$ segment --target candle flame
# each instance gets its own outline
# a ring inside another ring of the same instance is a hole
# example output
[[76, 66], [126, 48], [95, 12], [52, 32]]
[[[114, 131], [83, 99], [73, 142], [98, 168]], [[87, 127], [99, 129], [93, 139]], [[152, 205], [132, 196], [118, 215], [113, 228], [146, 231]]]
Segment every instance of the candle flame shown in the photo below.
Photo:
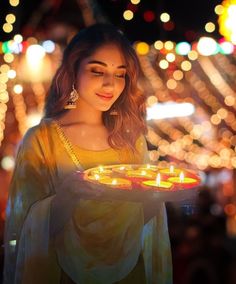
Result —
[[184, 180], [184, 174], [182, 170], [179, 176], [180, 182], [183, 182]]
[[159, 187], [161, 182], [161, 177], [160, 173], [158, 173], [156, 178], [156, 182]]
[[170, 167], [170, 173], [174, 173], [174, 166], [172, 164]]
[[142, 170], [141, 173], [141, 175], [145, 176], [146, 175], [146, 171], [144, 170]]
[[99, 180], [100, 176], [97, 174], [94, 175], [95, 180]]
[[150, 164], [147, 164], [146, 167], [148, 169], [152, 168], [151, 167]]
[[121, 165], [120, 170], [124, 170], [125, 168], [126, 167], [122, 166]]
[[102, 166], [99, 166], [99, 171], [101, 172], [105, 171], [104, 170]]
[[117, 180], [115, 179], [112, 180], [112, 185], [116, 185], [117, 184]]

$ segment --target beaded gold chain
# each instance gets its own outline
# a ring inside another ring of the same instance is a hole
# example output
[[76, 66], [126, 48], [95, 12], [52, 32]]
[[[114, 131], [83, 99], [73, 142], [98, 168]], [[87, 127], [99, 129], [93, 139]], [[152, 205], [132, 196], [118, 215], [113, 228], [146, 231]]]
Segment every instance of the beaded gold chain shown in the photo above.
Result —
[[54, 120], [53, 121], [54, 125], [56, 126], [56, 130], [60, 139], [62, 142], [66, 150], [73, 162], [79, 170], [82, 170], [82, 168], [79, 160], [74, 151], [73, 147], [71, 143], [68, 139], [61, 127], [59, 123]]

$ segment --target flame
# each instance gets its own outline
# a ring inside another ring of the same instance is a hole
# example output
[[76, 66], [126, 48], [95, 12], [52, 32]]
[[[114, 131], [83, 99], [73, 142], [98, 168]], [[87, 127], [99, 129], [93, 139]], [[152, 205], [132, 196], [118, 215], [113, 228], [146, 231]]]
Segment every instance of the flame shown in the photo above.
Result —
[[122, 166], [118, 169], [123, 170], [126, 168], [123, 166]]
[[117, 180], [115, 179], [112, 180], [112, 185], [116, 185], [117, 184]]
[[184, 174], [182, 170], [179, 176], [180, 182], [183, 182], [184, 180]]
[[97, 174], [94, 175], [95, 180], [99, 180], [100, 176]]
[[145, 176], [146, 175], [146, 171], [144, 170], [142, 170], [141, 173], [141, 175]]
[[102, 172], [104, 171], [104, 168], [101, 166], [99, 166], [99, 171]]
[[174, 166], [172, 164], [170, 167], [170, 173], [174, 173]]
[[156, 178], [156, 182], [159, 187], [161, 182], [161, 177], [160, 173], [158, 173]]

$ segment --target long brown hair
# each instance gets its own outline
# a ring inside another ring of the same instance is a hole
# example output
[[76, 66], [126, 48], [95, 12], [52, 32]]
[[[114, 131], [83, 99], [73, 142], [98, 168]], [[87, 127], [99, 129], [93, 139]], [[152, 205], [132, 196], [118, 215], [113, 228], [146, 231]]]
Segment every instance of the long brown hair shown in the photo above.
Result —
[[[131, 44], [123, 34], [113, 26], [109, 24], [96, 24], [82, 30], [76, 35], [75, 35], [66, 48], [63, 55], [62, 62], [53, 79], [48, 95], [46, 99], [45, 112], [45, 117], [54, 117], [65, 113], [64, 106], [67, 101], [73, 85], [76, 80], [77, 74], [81, 61], [90, 56], [94, 53], [96, 49], [108, 43], [113, 43], [119, 47], [125, 59], [127, 72], [125, 79], [126, 81], [124, 90], [118, 99], [113, 105], [110, 110], [103, 112], [103, 122], [109, 133], [108, 142], [111, 147], [116, 148], [128, 147], [135, 150], [135, 142], [140, 135], [146, 133], [146, 129], [145, 116], [146, 116], [145, 97], [138, 86], [139, 80], [142, 72], [138, 58]], [[115, 109], [118, 115], [111, 115], [111, 109]]]

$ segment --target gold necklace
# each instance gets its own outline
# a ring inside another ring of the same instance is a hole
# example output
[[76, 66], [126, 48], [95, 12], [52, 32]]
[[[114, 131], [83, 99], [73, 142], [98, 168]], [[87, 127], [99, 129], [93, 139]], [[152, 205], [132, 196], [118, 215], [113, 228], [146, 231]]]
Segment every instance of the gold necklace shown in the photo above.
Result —
[[59, 137], [63, 144], [66, 150], [73, 162], [80, 171], [83, 170], [79, 160], [77, 156], [74, 151], [74, 149], [71, 143], [65, 134], [59, 122], [54, 120], [51, 121], [54, 123], [54, 124]]

